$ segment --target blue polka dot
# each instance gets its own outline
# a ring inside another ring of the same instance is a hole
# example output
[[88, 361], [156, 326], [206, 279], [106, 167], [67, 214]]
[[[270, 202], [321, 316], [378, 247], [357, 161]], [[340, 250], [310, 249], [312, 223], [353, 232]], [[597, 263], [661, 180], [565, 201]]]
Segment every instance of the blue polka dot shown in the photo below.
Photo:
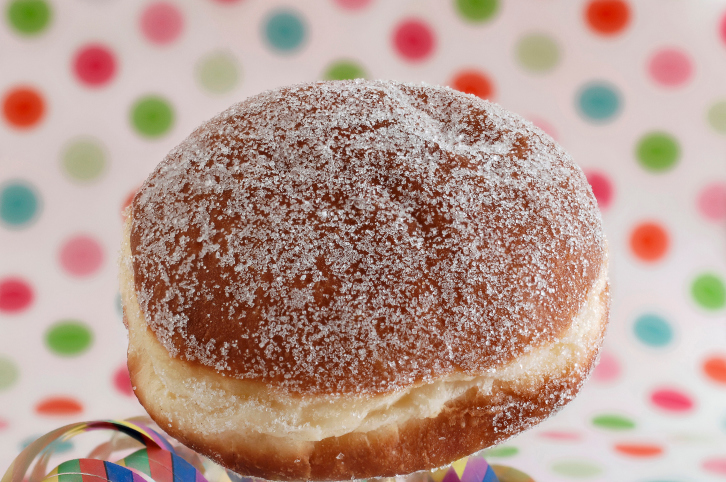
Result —
[[265, 38], [272, 47], [282, 52], [290, 52], [300, 47], [305, 38], [306, 30], [303, 21], [299, 15], [290, 11], [283, 11], [274, 14], [269, 17], [265, 26]]
[[673, 333], [669, 324], [660, 316], [653, 314], [643, 314], [636, 319], [633, 329], [638, 339], [644, 344], [655, 347], [661, 347], [667, 345], [672, 341]]
[[584, 86], [578, 93], [577, 103], [580, 113], [588, 120], [595, 122], [606, 122], [611, 120], [618, 114], [621, 109], [622, 99], [618, 91], [613, 85], [603, 82], [594, 82]]
[[[74, 446], [72, 441], [68, 440], [58, 440], [53, 442], [45, 448], [42, 452], [64, 453], [68, 452], [72, 450]], [[35, 435], [25, 438], [20, 444], [20, 449], [21, 451], [28, 447], [28, 446], [42, 435]]]
[[9, 225], [15, 227], [20, 227], [32, 221], [39, 210], [39, 201], [35, 189], [28, 184], [23, 182], [16, 181], [7, 184], [0, 189], [0, 220]]

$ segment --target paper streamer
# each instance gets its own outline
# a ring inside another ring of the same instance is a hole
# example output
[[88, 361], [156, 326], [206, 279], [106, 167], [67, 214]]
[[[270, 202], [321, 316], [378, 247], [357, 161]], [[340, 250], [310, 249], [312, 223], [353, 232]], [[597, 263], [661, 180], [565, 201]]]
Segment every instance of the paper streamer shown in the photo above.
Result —
[[466, 457], [455, 462], [449, 467], [431, 473], [432, 482], [501, 482], [490, 465], [486, 461], [483, 457], [474, 455], [475, 456]]
[[[208, 482], [201, 472], [190, 463], [178, 455], [172, 445], [162, 436], [142, 423], [129, 420], [110, 420], [75, 423], [59, 428], [37, 439], [25, 448], [11, 464], [0, 482], [23, 482], [27, 476], [28, 482], [124, 482]], [[46, 473], [47, 464], [53, 452], [51, 444], [57, 441], [65, 441], [79, 434], [100, 429], [112, 430], [125, 434], [146, 447], [141, 449], [116, 462], [87, 458], [71, 460], [62, 463], [51, 471]], [[28, 472], [36, 457], [38, 461], [28, 476]]]
[[[16, 458], [5, 473], [0, 482], [208, 482], [206, 476], [213, 482], [254, 482], [262, 479], [243, 477], [202, 458], [194, 452], [182, 446], [175, 449], [167, 439], [137, 419], [84, 422], [64, 426], [40, 437], [25, 448]], [[405, 478], [408, 482], [534, 482], [532, 478], [514, 468], [503, 466], [490, 466], [482, 456], [474, 455], [456, 461], [449, 467], [432, 472], [420, 472]], [[79, 434], [101, 429], [110, 430], [130, 437], [134, 442], [129, 446], [130, 439], [113, 439], [94, 449], [89, 457], [65, 461], [48, 472], [47, 465], [52, 454], [54, 442], [65, 441]], [[115, 462], [104, 460], [118, 449], [130, 449], [135, 444], [144, 446]], [[37, 458], [37, 462], [31, 471], [31, 466]]]

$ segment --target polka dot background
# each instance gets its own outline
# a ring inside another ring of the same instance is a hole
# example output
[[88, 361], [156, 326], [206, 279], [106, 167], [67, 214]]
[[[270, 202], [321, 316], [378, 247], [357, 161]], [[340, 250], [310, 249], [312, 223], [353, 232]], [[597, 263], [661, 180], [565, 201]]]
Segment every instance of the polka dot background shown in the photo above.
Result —
[[125, 205], [155, 165], [199, 124], [235, 102], [267, 89], [298, 82], [327, 79], [382, 78], [441, 84], [497, 102], [531, 120], [562, 144], [583, 168], [601, 208], [611, 254], [611, 324], [599, 364], [580, 396], [553, 419], [485, 453], [491, 462], [516, 466], [539, 481], [714, 481], [726, 478], [726, 43], [726, 4], [720, 2], [605, 0], [560, 1], [512, 0], [318, 0], [311, 2], [244, 0], [144, 0], [112, 1], [3, 0], [0, 27], [3, 62], [0, 81], [0, 471], [35, 436], [72, 421], [141, 415], [125, 367], [126, 336], [118, 298], [116, 261]]

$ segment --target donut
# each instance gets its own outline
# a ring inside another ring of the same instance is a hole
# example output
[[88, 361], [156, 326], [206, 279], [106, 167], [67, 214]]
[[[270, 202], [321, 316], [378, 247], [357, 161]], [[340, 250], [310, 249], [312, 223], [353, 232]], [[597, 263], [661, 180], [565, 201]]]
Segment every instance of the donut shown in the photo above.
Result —
[[442, 86], [357, 80], [308, 83], [264, 92], [235, 105], [200, 126], [157, 166], [133, 198], [127, 215], [120, 258], [120, 277], [125, 321], [129, 334], [128, 367], [137, 398], [161, 428], [184, 444], [241, 475], [277, 480], [337, 480], [401, 475], [438, 467], [507, 439], [549, 417], [575, 397], [596, 362], [609, 317], [608, 251], [596, 202], [583, 173], [568, 154], [540, 129], [493, 103]]

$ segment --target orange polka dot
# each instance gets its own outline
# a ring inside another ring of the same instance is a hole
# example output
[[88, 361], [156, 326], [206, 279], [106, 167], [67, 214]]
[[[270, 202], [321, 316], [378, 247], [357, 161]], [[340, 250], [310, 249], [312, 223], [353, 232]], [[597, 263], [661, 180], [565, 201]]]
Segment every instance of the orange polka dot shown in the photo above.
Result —
[[612, 35], [620, 33], [628, 25], [630, 18], [630, 9], [628, 3], [622, 0], [593, 0], [587, 5], [585, 13], [586, 22], [591, 29], [597, 33], [603, 35]]
[[726, 384], [726, 357], [722, 356], [711, 356], [704, 361], [703, 366], [703, 370], [707, 376], [709, 378], [713, 381]]
[[663, 452], [663, 448], [657, 445], [651, 444], [628, 444], [625, 443], [621, 444], [615, 444], [615, 450], [619, 453], [634, 457], [653, 457], [661, 455]]
[[16, 87], [7, 93], [3, 101], [3, 114], [7, 122], [14, 127], [19, 128], [29, 128], [34, 126], [40, 121], [43, 116], [45, 109], [44, 101], [42, 97], [36, 90], [29, 87]]
[[465, 70], [456, 74], [451, 83], [453, 88], [459, 91], [477, 96], [483, 99], [489, 99], [493, 98], [494, 90], [492, 81], [483, 73], [475, 70]]
[[661, 259], [667, 252], [669, 245], [668, 234], [662, 226], [656, 223], [650, 222], [647, 222], [637, 225], [631, 234], [630, 241], [630, 246], [634, 255], [641, 260], [651, 262]]
[[49, 397], [42, 400], [36, 405], [35, 410], [39, 415], [54, 416], [67, 416], [80, 414], [83, 410], [82, 404], [74, 398], [62, 396], [57, 396], [55, 397]]

